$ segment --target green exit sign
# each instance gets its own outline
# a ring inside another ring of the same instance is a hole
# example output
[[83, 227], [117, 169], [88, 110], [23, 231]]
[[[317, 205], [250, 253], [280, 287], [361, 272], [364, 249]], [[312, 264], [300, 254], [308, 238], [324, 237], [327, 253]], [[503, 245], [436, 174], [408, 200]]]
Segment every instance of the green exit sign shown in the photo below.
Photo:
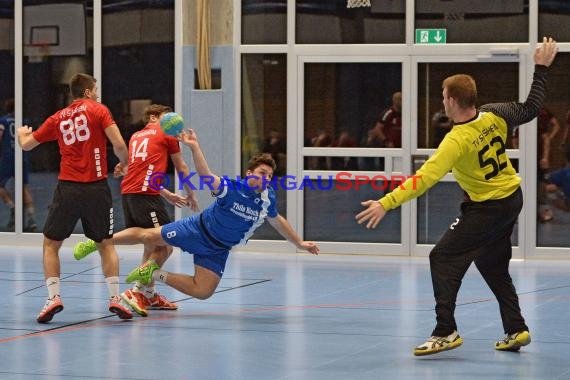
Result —
[[415, 38], [415, 44], [446, 44], [446, 29], [416, 29]]

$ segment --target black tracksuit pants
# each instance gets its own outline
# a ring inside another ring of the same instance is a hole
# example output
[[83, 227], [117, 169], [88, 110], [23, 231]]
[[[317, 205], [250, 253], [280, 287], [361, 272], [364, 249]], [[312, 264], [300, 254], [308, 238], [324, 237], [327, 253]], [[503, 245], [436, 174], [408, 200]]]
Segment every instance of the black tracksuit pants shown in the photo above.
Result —
[[437, 324], [432, 333], [433, 336], [447, 336], [457, 329], [454, 314], [457, 296], [463, 277], [473, 261], [499, 302], [500, 312], [505, 333], [511, 334], [519, 331], [528, 330], [521, 313], [517, 294], [508, 270], [510, 260], [512, 256], [511, 234], [523, 204], [522, 192], [520, 188], [511, 195], [503, 199], [480, 202], [466, 201], [461, 204], [461, 214], [445, 233], [430, 253], [430, 266], [436, 306], [436, 316]]

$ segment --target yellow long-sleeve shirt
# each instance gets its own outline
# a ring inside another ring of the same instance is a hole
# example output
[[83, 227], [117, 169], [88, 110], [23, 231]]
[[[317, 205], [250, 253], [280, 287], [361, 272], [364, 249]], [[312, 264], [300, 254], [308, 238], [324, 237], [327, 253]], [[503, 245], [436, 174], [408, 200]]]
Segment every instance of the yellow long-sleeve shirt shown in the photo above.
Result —
[[478, 202], [493, 199], [501, 199], [510, 195], [518, 188], [521, 181], [506, 154], [507, 127], [528, 123], [537, 115], [545, 97], [546, 67], [537, 65], [531, 90], [525, 103], [507, 103], [489, 104], [482, 107], [473, 119], [460, 124], [456, 124], [443, 140], [434, 154], [423, 164], [414, 177], [407, 180], [399, 187], [379, 200], [386, 211], [397, 207], [410, 200], [419, 196], [433, 186], [446, 174], [451, 170], [458, 183], [471, 199]]

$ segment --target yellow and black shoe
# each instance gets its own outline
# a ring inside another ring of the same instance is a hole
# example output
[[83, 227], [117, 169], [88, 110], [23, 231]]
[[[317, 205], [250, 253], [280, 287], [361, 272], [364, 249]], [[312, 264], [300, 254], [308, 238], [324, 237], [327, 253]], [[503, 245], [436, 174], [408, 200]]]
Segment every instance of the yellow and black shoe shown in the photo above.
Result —
[[530, 335], [528, 331], [522, 331], [511, 334], [507, 334], [502, 340], [495, 342], [495, 349], [503, 351], [519, 351], [520, 347], [528, 345], [531, 341]]
[[454, 349], [460, 346], [463, 342], [463, 340], [455, 330], [453, 333], [445, 337], [441, 337], [433, 336], [428, 339], [425, 343], [421, 345], [416, 347], [413, 352], [415, 356], [422, 356], [435, 354], [440, 352]]

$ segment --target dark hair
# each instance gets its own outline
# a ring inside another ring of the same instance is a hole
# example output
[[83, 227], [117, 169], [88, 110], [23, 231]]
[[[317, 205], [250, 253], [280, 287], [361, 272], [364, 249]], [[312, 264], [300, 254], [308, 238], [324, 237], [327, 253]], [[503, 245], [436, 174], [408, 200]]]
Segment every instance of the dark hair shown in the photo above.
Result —
[[270, 166], [274, 172], [276, 169], [276, 165], [275, 161], [269, 153], [261, 153], [254, 156], [249, 160], [247, 170], [252, 171], [253, 171], [258, 167], [263, 164]]
[[565, 155], [567, 162], [570, 162], [570, 148], [569, 146], [566, 150]]
[[97, 81], [93, 76], [82, 73], [74, 75], [70, 81], [69, 86], [71, 94], [74, 99], [84, 98], [85, 90], [89, 89], [90, 90], [94, 88]]
[[461, 108], [475, 107], [477, 100], [477, 92], [475, 80], [470, 75], [464, 74], [457, 74], [447, 78], [443, 81], [442, 88], [447, 88], [447, 96], [455, 99]]
[[144, 123], [148, 123], [150, 119], [151, 116], [154, 116], [159, 117], [162, 113], [172, 112], [172, 108], [168, 106], [157, 104], [152, 104], [148, 106], [147, 106], [144, 111], [144, 117], [143, 119]]
[[8, 98], [10, 99], [5, 100], [4, 104], [4, 108], [6, 113], [10, 114], [14, 113], [15, 104], [13, 98]]

